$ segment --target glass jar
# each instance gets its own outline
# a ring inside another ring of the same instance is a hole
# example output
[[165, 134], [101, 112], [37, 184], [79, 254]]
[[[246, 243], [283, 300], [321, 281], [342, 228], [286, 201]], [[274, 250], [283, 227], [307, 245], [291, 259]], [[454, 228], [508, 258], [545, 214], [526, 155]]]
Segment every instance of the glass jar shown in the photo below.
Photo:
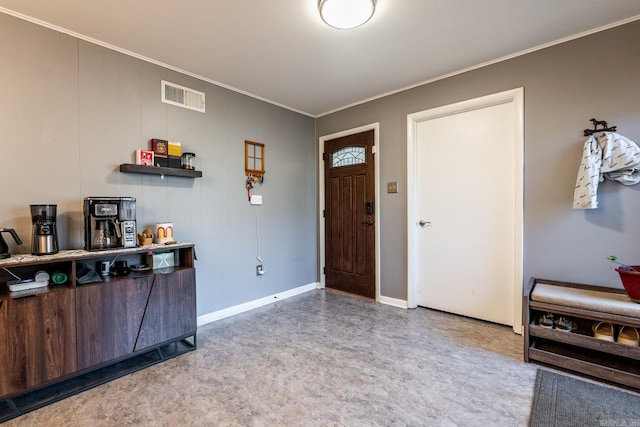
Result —
[[197, 156], [193, 153], [188, 152], [184, 152], [182, 155], [181, 160], [181, 168], [184, 169], [191, 170], [195, 170], [195, 156]]

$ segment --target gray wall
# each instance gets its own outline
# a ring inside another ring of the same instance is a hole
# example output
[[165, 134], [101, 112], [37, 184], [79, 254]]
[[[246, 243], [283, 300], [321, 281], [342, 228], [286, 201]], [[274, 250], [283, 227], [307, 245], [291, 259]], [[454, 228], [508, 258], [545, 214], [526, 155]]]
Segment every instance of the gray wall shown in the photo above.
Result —
[[[399, 181], [399, 194], [381, 193], [380, 207], [381, 235], [381, 295], [405, 300], [407, 296], [406, 167], [406, 114], [519, 87], [525, 89], [524, 254], [524, 282], [534, 277], [621, 287], [617, 274], [605, 258], [614, 253], [624, 262], [640, 264], [640, 186], [625, 187], [617, 183], [605, 182], [599, 188], [599, 209], [586, 211], [572, 209], [573, 192], [584, 140], [582, 129], [593, 127], [588, 120], [593, 117], [617, 125], [620, 133], [640, 144], [640, 21], [632, 23], [379, 99], [319, 118], [315, 127], [319, 137], [373, 122], [380, 122], [380, 143], [379, 152], [381, 189], [390, 181]], [[469, 165], [469, 167], [491, 167], [491, 165]]]
[[[83, 247], [82, 198], [89, 196], [132, 196], [137, 198], [137, 217], [140, 229], [160, 221], [173, 221], [177, 240], [196, 243], [198, 315], [204, 314], [307, 284], [316, 282], [316, 256], [315, 136], [313, 119], [84, 41], [0, 13], [0, 79], [3, 87], [0, 99], [3, 199], [0, 209], [0, 227], [15, 228], [25, 244], [20, 247], [10, 244], [15, 253], [29, 253], [31, 232], [29, 203], [53, 203], [58, 205], [58, 230], [61, 249]], [[196, 152], [196, 168], [203, 171], [203, 178], [195, 180], [119, 173], [118, 164], [133, 162], [133, 151], [146, 147], [152, 137], [182, 142], [183, 150]], [[255, 193], [264, 195], [264, 206], [250, 207], [244, 185], [244, 139], [266, 143], [266, 172], [264, 185], [256, 187]], [[205, 114], [160, 103], [160, 83], [162, 79], [205, 92], [207, 105]], [[260, 241], [267, 272], [262, 278], [255, 277], [256, 253], [256, 214], [260, 224]]]
[[[380, 122], [380, 182], [399, 181], [399, 194], [381, 193], [381, 295], [406, 300], [406, 114], [522, 86], [525, 90], [525, 204], [524, 279], [534, 276], [619, 287], [619, 280], [605, 259], [611, 253], [630, 263], [640, 263], [640, 186], [628, 187], [606, 181], [599, 189], [600, 208], [593, 211], [573, 211], [571, 201], [583, 142], [582, 129], [590, 126], [588, 119], [595, 117], [617, 125], [620, 133], [640, 143], [640, 22], [636, 22], [353, 107], [318, 119], [313, 119], [18, 19], [0, 13], [0, 57], [4, 58], [0, 71], [4, 91], [0, 99], [0, 119], [4, 197], [0, 209], [0, 227], [16, 228], [26, 245], [10, 245], [13, 252], [28, 252], [31, 229], [28, 205], [34, 203], [57, 203], [61, 248], [82, 247], [82, 197], [96, 195], [137, 197], [138, 219], [142, 227], [161, 221], [174, 221], [178, 240], [197, 243], [198, 311], [201, 315], [316, 281], [317, 231], [315, 135], [325, 135], [374, 122]], [[145, 148], [152, 137], [181, 141], [185, 150], [197, 152], [197, 166], [205, 177], [193, 180], [118, 173], [118, 164], [131, 162], [134, 149]], [[249, 207], [244, 189], [243, 142], [247, 138], [267, 145], [265, 185], [256, 189], [265, 199], [263, 207]], [[161, 78], [202, 91], [207, 95], [207, 113], [203, 114], [162, 104], [159, 100]], [[268, 270], [264, 278], [255, 278], [256, 213], [259, 221], [262, 252]]]

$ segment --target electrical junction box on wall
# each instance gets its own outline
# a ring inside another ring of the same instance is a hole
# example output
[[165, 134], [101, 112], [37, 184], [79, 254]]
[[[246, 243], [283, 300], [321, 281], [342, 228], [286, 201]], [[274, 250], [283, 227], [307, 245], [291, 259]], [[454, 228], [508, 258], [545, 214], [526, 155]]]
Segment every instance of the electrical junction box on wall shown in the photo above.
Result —
[[253, 205], [262, 205], [263, 201], [262, 195], [251, 195], [250, 204]]

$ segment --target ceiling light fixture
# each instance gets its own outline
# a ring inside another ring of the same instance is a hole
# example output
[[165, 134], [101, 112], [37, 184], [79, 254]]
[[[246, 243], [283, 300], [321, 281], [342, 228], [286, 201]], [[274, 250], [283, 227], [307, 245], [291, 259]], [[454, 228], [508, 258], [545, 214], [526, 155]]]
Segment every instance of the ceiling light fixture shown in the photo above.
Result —
[[319, 0], [318, 6], [321, 18], [327, 24], [332, 27], [339, 29], [351, 29], [362, 25], [368, 21], [374, 15], [376, 0]]

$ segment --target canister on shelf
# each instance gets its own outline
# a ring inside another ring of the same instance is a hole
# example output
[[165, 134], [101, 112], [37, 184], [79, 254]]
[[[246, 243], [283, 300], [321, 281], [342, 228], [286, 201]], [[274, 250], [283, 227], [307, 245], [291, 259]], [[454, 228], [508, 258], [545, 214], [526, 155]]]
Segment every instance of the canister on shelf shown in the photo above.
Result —
[[181, 161], [181, 165], [182, 169], [193, 170], [195, 170], [195, 154], [190, 152], [185, 152], [183, 153], [182, 154]]

